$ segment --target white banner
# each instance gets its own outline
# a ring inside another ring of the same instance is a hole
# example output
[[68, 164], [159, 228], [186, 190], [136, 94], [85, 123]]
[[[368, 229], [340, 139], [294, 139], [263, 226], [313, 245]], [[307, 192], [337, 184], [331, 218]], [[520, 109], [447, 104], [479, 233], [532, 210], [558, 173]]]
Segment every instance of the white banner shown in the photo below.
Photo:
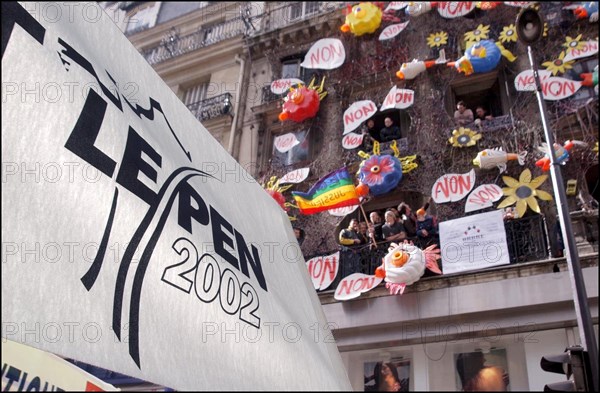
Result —
[[274, 140], [274, 145], [277, 151], [283, 153], [287, 152], [300, 143], [295, 134], [293, 133], [288, 133], [283, 135], [277, 136]]
[[[542, 90], [542, 95], [545, 100], [555, 101], [570, 97], [574, 94], [581, 88], [582, 84], [580, 81], [576, 81], [560, 77], [553, 77], [551, 72], [546, 70], [539, 70], [538, 73]], [[535, 78], [532, 70], [525, 70], [518, 74], [514, 82], [516, 91], [536, 91]]]
[[382, 31], [379, 37], [380, 42], [381, 41], [391, 39], [398, 35], [399, 34], [405, 29], [409, 22], [410, 21], [405, 21], [407, 22], [396, 24], [394, 24], [387, 27]]
[[379, 278], [373, 275], [368, 275], [361, 273], [354, 273], [343, 278], [338, 285], [335, 291], [334, 296], [335, 299], [340, 301], [349, 300], [359, 297], [363, 293], [370, 291], [379, 285], [383, 280], [383, 278]]
[[437, 203], [453, 202], [463, 199], [473, 188], [475, 183], [476, 177], [474, 169], [471, 169], [468, 173], [462, 174], [446, 174], [437, 179], [433, 186], [431, 195], [433, 200]]
[[437, 8], [438, 12], [442, 17], [447, 18], [455, 18], [464, 16], [468, 14], [476, 8], [477, 2], [458, 1], [460, 2], [437, 2]]
[[380, 111], [384, 111], [388, 109], [394, 108], [399, 109], [405, 109], [413, 105], [414, 101], [414, 91], [409, 89], [400, 89], [395, 86], [390, 89], [381, 106]]
[[275, 94], [281, 94], [285, 93], [289, 91], [290, 87], [299, 85], [305, 83], [301, 80], [296, 78], [289, 78], [285, 79], [279, 79], [272, 82], [270, 87], [272, 92]]
[[319, 40], [311, 47], [306, 55], [304, 60], [301, 64], [302, 67], [312, 69], [334, 69], [339, 67], [345, 62], [345, 50], [341, 40], [334, 38], [326, 38]]
[[46, 3], [7, 3], [3, 7], [2, 20], [4, 45], [2, 56], [2, 155], [3, 163], [2, 214], [3, 261], [2, 268], [2, 337], [178, 390], [347, 390], [351, 387], [335, 343], [315, 339], [315, 328], [322, 337], [331, 334], [286, 213], [221, 146], [168, 87], [96, 3], [53, 4], [53, 19], [39, 12]]
[[344, 135], [356, 129], [360, 124], [364, 122], [371, 117], [377, 112], [377, 108], [376, 104], [372, 101], [368, 100], [364, 100], [353, 103], [344, 113], [343, 118], [344, 126], [344, 130], [343, 135]]
[[443, 274], [447, 274], [481, 269], [510, 263], [502, 210], [497, 210], [465, 217], [458, 219], [440, 222], [439, 231], [442, 254], [442, 260]]
[[359, 205], [353, 205], [355, 206], [339, 207], [341, 208], [332, 209], [328, 210], [329, 214], [335, 216], [345, 216], [353, 212], [357, 209]]
[[581, 49], [569, 48], [565, 51], [567, 52], [563, 60], [563, 62], [569, 61], [573, 60], [587, 57], [592, 56], [598, 53], [598, 41], [589, 40], [584, 42]]
[[316, 290], [323, 290], [327, 289], [335, 279], [339, 270], [339, 251], [328, 256], [320, 256], [312, 258], [306, 262], [308, 271], [312, 281], [313, 285]]
[[343, 136], [342, 140], [342, 144], [343, 148], [349, 150], [354, 149], [361, 146], [364, 138], [364, 134], [358, 134], [351, 132]]
[[279, 184], [290, 183], [300, 183], [305, 180], [308, 176], [309, 174], [310, 168], [301, 168], [296, 170], [289, 172], [285, 175], [279, 180]]
[[43, 351], [9, 340], [3, 340], [1, 348], [2, 358], [2, 391], [120, 391], [120, 390], [83, 370], [71, 363], [53, 354]]
[[494, 202], [498, 200], [503, 196], [503, 192], [501, 188], [494, 184], [485, 184], [478, 187], [474, 190], [469, 195], [465, 204], [465, 212], [469, 212], [486, 208], [492, 206]]

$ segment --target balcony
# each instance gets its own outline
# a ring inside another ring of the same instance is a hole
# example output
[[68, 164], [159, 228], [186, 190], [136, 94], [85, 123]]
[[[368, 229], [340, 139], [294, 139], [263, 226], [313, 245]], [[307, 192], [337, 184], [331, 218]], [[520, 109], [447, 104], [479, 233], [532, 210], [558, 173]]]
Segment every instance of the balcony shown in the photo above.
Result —
[[[484, 270], [504, 269], [512, 267], [513, 265], [546, 260], [550, 258], [549, 240], [544, 215], [535, 214], [530, 216], [505, 222], [505, 228], [510, 261], [510, 264]], [[387, 254], [388, 243], [380, 243], [377, 249], [373, 250], [367, 245], [354, 248], [342, 247], [339, 258], [339, 271], [337, 277], [327, 289], [320, 292], [328, 298], [330, 292], [335, 289], [342, 279], [353, 273], [361, 273], [374, 276], [376, 267], [381, 265], [382, 258]], [[426, 270], [423, 277], [442, 278], [446, 276], [434, 274]], [[453, 277], [473, 274], [481, 271], [468, 272], [452, 274]], [[443, 270], [443, 260], [439, 260], [440, 265]], [[331, 254], [336, 251], [322, 254], [325, 255]], [[383, 287], [384, 283], [379, 285]]]
[[188, 109], [192, 112], [197, 119], [201, 121], [206, 121], [224, 115], [231, 114], [232, 97], [230, 93], [226, 93], [203, 100], [187, 105]]
[[345, 2], [293, 2], [271, 10], [264, 17], [262, 30], [259, 30], [259, 34], [267, 33], [273, 31], [284, 28], [289, 26], [312, 18], [316, 16], [323, 15], [342, 8], [345, 6]]
[[160, 44], [143, 51], [142, 54], [146, 60], [151, 66], [165, 61], [191, 52], [201, 48], [216, 44], [225, 40], [238, 36], [242, 36], [246, 32], [246, 27], [241, 17], [239, 17], [223, 23], [201, 28], [196, 32], [184, 36], [180, 36], [176, 28], [172, 28], [163, 39]]

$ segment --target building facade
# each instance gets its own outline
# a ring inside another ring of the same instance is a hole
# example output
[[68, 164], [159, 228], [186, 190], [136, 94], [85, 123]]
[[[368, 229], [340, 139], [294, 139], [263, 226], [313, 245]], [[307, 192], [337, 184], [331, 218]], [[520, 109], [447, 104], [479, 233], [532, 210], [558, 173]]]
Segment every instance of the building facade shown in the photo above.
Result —
[[[577, 82], [597, 67], [598, 26], [587, 18], [577, 20], [571, 3], [546, 3], [512, 2], [489, 9], [476, 8], [475, 2], [441, 2], [430, 11], [410, 15], [396, 3], [383, 3], [384, 17], [376, 31], [358, 36], [340, 31], [347, 14], [357, 14], [355, 3], [335, 2], [130, 2], [104, 5], [148, 62], [223, 146], [261, 183], [299, 168], [309, 168], [308, 178], [283, 194], [293, 204], [292, 191], [306, 191], [324, 175], [345, 166], [355, 175], [362, 160], [359, 149], [373, 155], [373, 144], [366, 142], [353, 150], [343, 147], [344, 113], [353, 103], [370, 100], [380, 109], [392, 87], [412, 92], [414, 103], [402, 109], [377, 110], [371, 117], [379, 130], [389, 116], [401, 130], [396, 146], [401, 157], [416, 155], [417, 168], [403, 174], [402, 180], [392, 191], [365, 199], [362, 208], [340, 217], [325, 212], [306, 216], [292, 208], [288, 213], [306, 234], [301, 248], [306, 260], [340, 251], [338, 276], [330, 287], [318, 292], [355, 390], [372, 390], [378, 361], [392, 365], [400, 376], [402, 390], [462, 390], [462, 360], [473, 354], [504, 370], [509, 390], [539, 391], [545, 384], [565, 379], [541, 370], [540, 357], [581, 343], [568, 266], [560, 243], [556, 201], [539, 200], [540, 214], [528, 209], [527, 214], [505, 223], [510, 263], [481, 269], [438, 275], [426, 275], [399, 295], [390, 295], [383, 284], [353, 300], [339, 301], [334, 296], [336, 285], [350, 273], [374, 274], [388, 245], [348, 249], [339, 246], [337, 236], [353, 217], [364, 222], [371, 211], [382, 211], [406, 201], [415, 211], [430, 199], [435, 181], [444, 175], [476, 172], [476, 185], [493, 184], [505, 188], [504, 175], [518, 180], [527, 167], [534, 178], [545, 174], [535, 163], [544, 156], [538, 149], [545, 140], [538, 103], [534, 93], [516, 90], [522, 72], [530, 68], [526, 46], [516, 40], [515, 20], [522, 7], [534, 6], [545, 22], [545, 36], [532, 46], [540, 68], [556, 72], [551, 76]], [[571, 217], [597, 342], [598, 330], [598, 97], [597, 86], [579, 86], [570, 96], [545, 102], [550, 127], [557, 142], [579, 141], [562, 170]], [[502, 44], [502, 57], [492, 69], [467, 76], [443, 63], [431, 66], [411, 80], [399, 80], [396, 74], [401, 64], [443, 58], [453, 62], [463, 57], [470, 47], [468, 38], [477, 41], [492, 40]], [[300, 122], [279, 120], [284, 94], [273, 94], [271, 82], [290, 78], [322, 84], [326, 93], [315, 116]], [[458, 128], [453, 115], [460, 100], [473, 111], [481, 104], [494, 119], [464, 126], [482, 137], [473, 147], [460, 147], [448, 142]], [[312, 69], [301, 66], [314, 43], [323, 38], [339, 39], [345, 50], [345, 63], [334, 69]], [[473, 167], [473, 160], [480, 150], [498, 148], [511, 153], [528, 152], [522, 165], [508, 161], [506, 171]], [[478, 211], [465, 212], [465, 198], [450, 202], [430, 202], [428, 211], [441, 223], [496, 210], [500, 201]], [[298, 143], [284, 153], [275, 146], [277, 137], [293, 133]], [[577, 59], [564, 60], [569, 45], [591, 42]], [[385, 27], [404, 24], [403, 31], [389, 39], [379, 39]], [[554, 195], [550, 176], [538, 189]], [[381, 154], [393, 154], [392, 143], [380, 143]], [[559, 89], [559, 84], [548, 81], [543, 89]]]

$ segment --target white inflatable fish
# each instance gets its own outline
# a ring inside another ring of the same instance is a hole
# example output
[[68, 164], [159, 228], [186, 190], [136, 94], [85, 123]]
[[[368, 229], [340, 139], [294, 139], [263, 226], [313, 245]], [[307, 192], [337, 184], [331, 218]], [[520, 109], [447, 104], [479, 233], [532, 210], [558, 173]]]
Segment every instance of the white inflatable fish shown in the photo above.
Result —
[[518, 160], [520, 165], [524, 165], [527, 151], [523, 151], [517, 154], [504, 152], [500, 147], [495, 149], [486, 149], [478, 153], [477, 157], [473, 160], [473, 164], [483, 169], [490, 169], [496, 167], [500, 168], [500, 173], [503, 173], [506, 169], [506, 162], [512, 160]]

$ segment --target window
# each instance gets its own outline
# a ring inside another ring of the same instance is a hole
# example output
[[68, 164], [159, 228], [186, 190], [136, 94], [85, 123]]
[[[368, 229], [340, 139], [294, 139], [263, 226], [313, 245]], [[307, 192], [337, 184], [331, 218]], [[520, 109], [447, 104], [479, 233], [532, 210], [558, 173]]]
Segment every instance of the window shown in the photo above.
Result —
[[393, 121], [393, 125], [400, 127], [401, 137], [400, 144], [406, 142], [406, 138], [410, 129], [411, 120], [410, 116], [406, 111], [402, 110], [395, 109], [391, 109], [383, 112], [378, 112], [368, 120], [374, 120], [374, 129], [375, 131], [372, 135], [377, 141], [382, 142], [379, 133], [380, 130], [385, 127], [385, 118], [389, 118]]
[[138, 9], [136, 12], [131, 15], [127, 23], [126, 32], [129, 33], [140, 30], [146, 28], [150, 28], [154, 26], [156, 21], [157, 13], [161, 3], [154, 3], [154, 4], [142, 9]]
[[188, 105], [196, 103], [205, 99], [207, 95], [208, 87], [209, 83], [206, 82], [201, 84], [193, 86], [185, 91], [184, 100], [184, 105]]
[[304, 58], [304, 55], [297, 55], [283, 59], [282, 60], [282, 68], [281, 77], [282, 79], [291, 78], [298, 78], [302, 80], [306, 85], [310, 84], [311, 80], [316, 77], [315, 84], [320, 83], [320, 75], [319, 70], [314, 69], [310, 69], [304, 68], [300, 66]]
[[468, 77], [460, 77], [450, 85], [451, 93], [449, 96], [452, 102], [446, 102], [448, 111], [452, 118], [456, 109], [456, 104], [460, 101], [464, 101], [467, 108], [475, 112], [476, 107], [480, 105], [484, 107], [488, 113], [495, 117], [499, 117], [508, 113], [504, 108], [508, 106], [505, 105], [506, 95], [504, 91], [504, 85], [500, 80], [498, 73], [495, 71], [490, 73], [469, 75]]
[[290, 5], [290, 15], [289, 20], [294, 21], [300, 19], [304, 17], [318, 13], [321, 3], [322, 2], [298, 2]]
[[[272, 154], [272, 164], [279, 166], [289, 166], [309, 161], [310, 145], [309, 130], [302, 130], [294, 133], [299, 142], [298, 144], [288, 151], [284, 153], [278, 151], [273, 142]], [[273, 141], [275, 140], [278, 135], [273, 135]]]

